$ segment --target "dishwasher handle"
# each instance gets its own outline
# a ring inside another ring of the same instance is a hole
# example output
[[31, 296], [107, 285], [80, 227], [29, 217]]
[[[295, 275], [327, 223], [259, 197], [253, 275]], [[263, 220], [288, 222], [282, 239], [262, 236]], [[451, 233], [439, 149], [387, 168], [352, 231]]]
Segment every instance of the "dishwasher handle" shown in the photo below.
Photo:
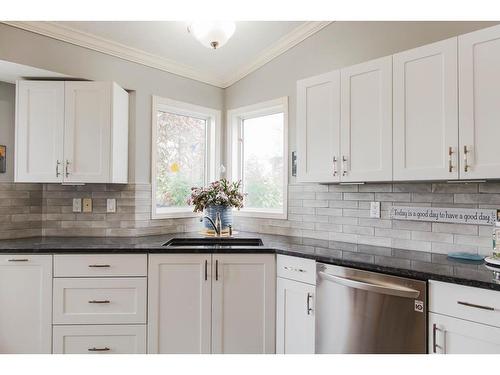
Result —
[[327, 280], [341, 285], [366, 291], [395, 296], [406, 298], [415, 299], [420, 295], [420, 291], [408, 288], [396, 286], [396, 285], [387, 286], [369, 283], [362, 281], [333, 275], [322, 271], [318, 271], [319, 276]]

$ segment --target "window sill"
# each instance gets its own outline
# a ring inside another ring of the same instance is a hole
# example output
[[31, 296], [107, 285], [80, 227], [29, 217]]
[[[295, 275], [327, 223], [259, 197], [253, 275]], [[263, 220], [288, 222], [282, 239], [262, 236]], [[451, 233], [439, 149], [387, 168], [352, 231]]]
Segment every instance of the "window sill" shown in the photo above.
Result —
[[242, 209], [244, 210], [235, 210], [233, 211], [233, 215], [237, 217], [249, 217], [253, 218], [272, 219], [279, 219], [286, 220], [287, 218], [287, 214], [283, 212], [262, 211], [254, 210], [246, 210]]
[[153, 211], [151, 215], [151, 219], [154, 220], [168, 219], [177, 218], [191, 218], [200, 217], [201, 213], [196, 213], [191, 210], [173, 210], [169, 212], [165, 212], [157, 213]]

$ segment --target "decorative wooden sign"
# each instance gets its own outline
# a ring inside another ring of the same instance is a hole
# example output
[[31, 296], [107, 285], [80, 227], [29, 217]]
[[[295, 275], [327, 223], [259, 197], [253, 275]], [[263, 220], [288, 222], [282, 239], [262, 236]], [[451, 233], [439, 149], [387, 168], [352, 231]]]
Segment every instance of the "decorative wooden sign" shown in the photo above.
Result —
[[402, 220], [424, 221], [465, 224], [486, 225], [493, 225], [497, 218], [497, 210], [493, 209], [478, 209], [456, 208], [417, 207], [409, 207], [393, 206], [390, 211], [390, 215], [391, 219]]

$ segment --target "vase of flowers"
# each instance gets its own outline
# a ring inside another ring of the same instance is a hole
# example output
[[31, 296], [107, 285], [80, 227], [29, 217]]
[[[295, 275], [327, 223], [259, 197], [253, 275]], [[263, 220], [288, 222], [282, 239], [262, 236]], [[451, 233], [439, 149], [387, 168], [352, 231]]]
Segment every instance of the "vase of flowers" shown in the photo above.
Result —
[[[215, 222], [217, 213], [220, 213], [222, 229], [227, 229], [229, 225], [232, 225], [232, 209], [235, 208], [239, 210], [243, 207], [244, 194], [240, 192], [241, 181], [231, 183], [226, 178], [213, 182], [207, 187], [192, 187], [190, 196], [187, 203], [194, 206], [193, 212], [203, 212]], [[214, 229], [208, 219], [204, 219], [204, 226], [208, 229]]]

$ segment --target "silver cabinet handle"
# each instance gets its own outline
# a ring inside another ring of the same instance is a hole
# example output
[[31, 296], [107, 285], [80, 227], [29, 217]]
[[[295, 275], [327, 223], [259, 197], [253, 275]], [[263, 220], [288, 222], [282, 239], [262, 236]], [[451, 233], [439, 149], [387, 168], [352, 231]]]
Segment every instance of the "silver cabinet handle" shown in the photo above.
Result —
[[109, 304], [110, 302], [110, 300], [89, 300], [88, 303], [93, 304]]
[[205, 281], [209, 280], [208, 279], [208, 260], [205, 260], [205, 270], [204, 268], [205, 276]]
[[65, 165], [65, 177], [69, 177], [69, 167], [70, 163], [67, 159]]
[[108, 268], [112, 267], [108, 264], [92, 264], [87, 266], [90, 268]]
[[327, 280], [341, 285], [366, 291], [389, 295], [396, 296], [413, 299], [417, 298], [421, 294], [418, 290], [402, 287], [394, 285], [380, 285], [369, 283], [362, 281], [338, 276], [334, 275], [321, 271], [317, 274]]
[[59, 165], [61, 164], [59, 160], [56, 160], [56, 177], [58, 177], [62, 174], [59, 171]]
[[441, 348], [438, 344], [437, 346], [437, 341], [436, 337], [437, 335], [437, 331], [441, 329], [439, 329], [437, 328], [437, 324], [434, 323], [433, 326], [432, 340], [433, 340], [432, 346], [433, 348], [433, 353], [437, 353], [437, 348]]
[[218, 280], [218, 260], [216, 260], [215, 269], [215, 278], [217, 282]]
[[299, 268], [295, 268], [286, 266], [283, 266], [284, 269], [290, 271], [296, 272], [300, 272], [303, 273], [307, 271], [304, 270]]
[[465, 146], [464, 144], [464, 172], [468, 172], [470, 167], [468, 164], [468, 155], [469, 151], [466, 144]]
[[335, 155], [333, 158], [333, 176], [337, 176], [338, 172], [337, 171], [337, 159]]
[[342, 176], [347, 176], [348, 171], [347, 170], [347, 166], [346, 168], [347, 162], [348, 160], [346, 156], [343, 155], [342, 158]]
[[311, 313], [313, 310], [311, 307], [311, 303], [310, 303], [312, 298], [312, 294], [311, 293], [307, 293], [307, 315], [311, 315]]
[[449, 165], [448, 167], [449, 173], [452, 173], [453, 171], [452, 156], [454, 152], [453, 149], [454, 148], [450, 146], [448, 150], [448, 159]]
[[110, 348], [106, 347], [102, 348], [98, 348], [94, 347], [92, 348], [88, 348], [88, 351], [91, 352], [97, 352], [110, 351]]
[[30, 260], [26, 258], [12, 258], [14, 259], [10, 259], [7, 261], [12, 262], [27, 262]]
[[495, 311], [496, 309], [492, 307], [481, 305], [470, 303], [462, 301], [457, 301], [457, 305], [458, 304], [469, 307], [481, 309], [491, 311]]

